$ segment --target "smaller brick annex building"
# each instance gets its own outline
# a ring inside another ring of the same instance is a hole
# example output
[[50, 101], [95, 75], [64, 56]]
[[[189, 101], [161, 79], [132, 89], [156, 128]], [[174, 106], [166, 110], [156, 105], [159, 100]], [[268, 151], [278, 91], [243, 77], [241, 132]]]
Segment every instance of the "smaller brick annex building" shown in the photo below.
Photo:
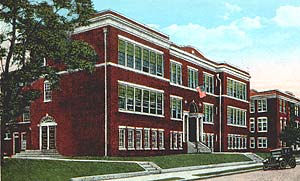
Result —
[[[300, 116], [299, 111], [300, 103], [300, 99], [296, 98], [292, 93], [288, 92], [283, 92], [279, 90], [271, 90], [263, 91], [259, 92], [255, 90], [250, 90], [250, 103], [249, 136], [249, 150], [256, 152], [263, 152], [268, 151], [272, 149], [279, 148], [286, 145], [280, 141], [280, 134], [289, 121], [295, 121], [298, 127], [300, 126]], [[293, 148], [299, 150], [298, 144]]]
[[[170, 41], [168, 36], [149, 27], [128, 18], [120, 14], [109, 10], [98, 13], [91, 20], [91, 26], [78, 28], [71, 37], [87, 42], [95, 49], [99, 57], [95, 71], [91, 74], [79, 71], [70, 73], [66, 71], [60, 71], [60, 90], [51, 91], [49, 81], [41, 79], [31, 86], [41, 90], [45, 95], [33, 102], [28, 113], [30, 121], [26, 130], [12, 132], [11, 142], [15, 145], [11, 152], [13, 154], [19, 151], [15, 149], [20, 134], [24, 134], [26, 139], [22, 139], [23, 149], [34, 150], [56, 150], [62, 155], [70, 156], [77, 155], [121, 156], [134, 155], [158, 155], [195, 152], [201, 148], [213, 151], [247, 151], [248, 139], [249, 98], [250, 98], [249, 84], [250, 77], [249, 73], [231, 65], [223, 63], [217, 63], [207, 58], [198, 50], [190, 46], [179, 46]], [[203, 86], [206, 94], [201, 100], [196, 89], [197, 86]]]

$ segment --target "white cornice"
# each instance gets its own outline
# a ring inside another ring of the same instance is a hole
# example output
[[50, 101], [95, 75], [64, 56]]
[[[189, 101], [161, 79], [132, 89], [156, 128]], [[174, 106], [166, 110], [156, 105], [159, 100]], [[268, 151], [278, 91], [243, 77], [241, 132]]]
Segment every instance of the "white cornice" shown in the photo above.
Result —
[[137, 25], [129, 21], [109, 13], [109, 14], [102, 15], [91, 19], [91, 23], [89, 26], [79, 27], [75, 29], [74, 34], [76, 34], [84, 32], [98, 28], [106, 26], [112, 26], [128, 33], [141, 38], [165, 48], [169, 49], [171, 42], [166, 38], [164, 38], [147, 29]]

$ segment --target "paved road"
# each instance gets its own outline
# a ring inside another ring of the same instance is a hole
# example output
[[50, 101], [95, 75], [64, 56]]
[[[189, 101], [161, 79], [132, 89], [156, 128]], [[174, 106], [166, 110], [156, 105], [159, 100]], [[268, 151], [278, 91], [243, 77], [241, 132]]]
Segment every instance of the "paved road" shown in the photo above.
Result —
[[226, 176], [222, 177], [218, 177], [210, 179], [207, 179], [207, 181], [300, 181], [300, 165], [297, 165], [297, 167], [293, 169], [287, 168], [288, 169], [278, 170], [258, 171], [245, 173], [241, 174]]

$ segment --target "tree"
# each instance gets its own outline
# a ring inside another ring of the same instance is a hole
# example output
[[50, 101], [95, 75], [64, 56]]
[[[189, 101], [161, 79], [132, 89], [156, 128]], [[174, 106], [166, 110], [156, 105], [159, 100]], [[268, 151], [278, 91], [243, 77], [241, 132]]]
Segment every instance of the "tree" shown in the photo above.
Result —
[[[38, 98], [41, 93], [31, 87], [31, 84], [42, 77], [50, 81], [54, 89], [58, 86], [59, 76], [57, 73], [60, 70], [54, 66], [43, 66], [44, 59], [51, 60], [52, 64], [64, 65], [65, 69], [70, 71], [77, 69], [92, 72], [97, 58], [95, 51], [86, 42], [72, 40], [71, 35], [75, 28], [79, 26], [85, 26], [89, 23], [88, 19], [95, 13], [91, 0], [49, 0], [45, 1], [17, 0], [1, 0], [0, 5], [0, 22], [6, 25], [5, 30], [0, 35], [0, 62], [1, 60], [0, 69], [1, 76], [0, 87], [1, 88], [0, 95], [1, 141], [3, 144], [4, 128], [6, 123], [10, 122], [14, 122], [17, 117], [21, 115], [25, 108], [32, 101]], [[1, 149], [1, 160], [3, 154]]]
[[285, 142], [287, 146], [290, 146], [300, 144], [300, 128], [297, 128], [297, 125], [295, 121], [290, 121], [287, 125], [283, 130], [280, 136], [281, 141]]

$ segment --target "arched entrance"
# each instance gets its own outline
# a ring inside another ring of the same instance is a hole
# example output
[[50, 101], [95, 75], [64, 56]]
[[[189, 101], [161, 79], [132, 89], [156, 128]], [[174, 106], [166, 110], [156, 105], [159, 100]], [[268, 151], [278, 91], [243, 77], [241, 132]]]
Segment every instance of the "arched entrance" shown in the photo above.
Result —
[[48, 116], [43, 117], [40, 122], [40, 150], [47, 150], [56, 149], [56, 128], [57, 124], [54, 119], [53, 117], [46, 115]]

